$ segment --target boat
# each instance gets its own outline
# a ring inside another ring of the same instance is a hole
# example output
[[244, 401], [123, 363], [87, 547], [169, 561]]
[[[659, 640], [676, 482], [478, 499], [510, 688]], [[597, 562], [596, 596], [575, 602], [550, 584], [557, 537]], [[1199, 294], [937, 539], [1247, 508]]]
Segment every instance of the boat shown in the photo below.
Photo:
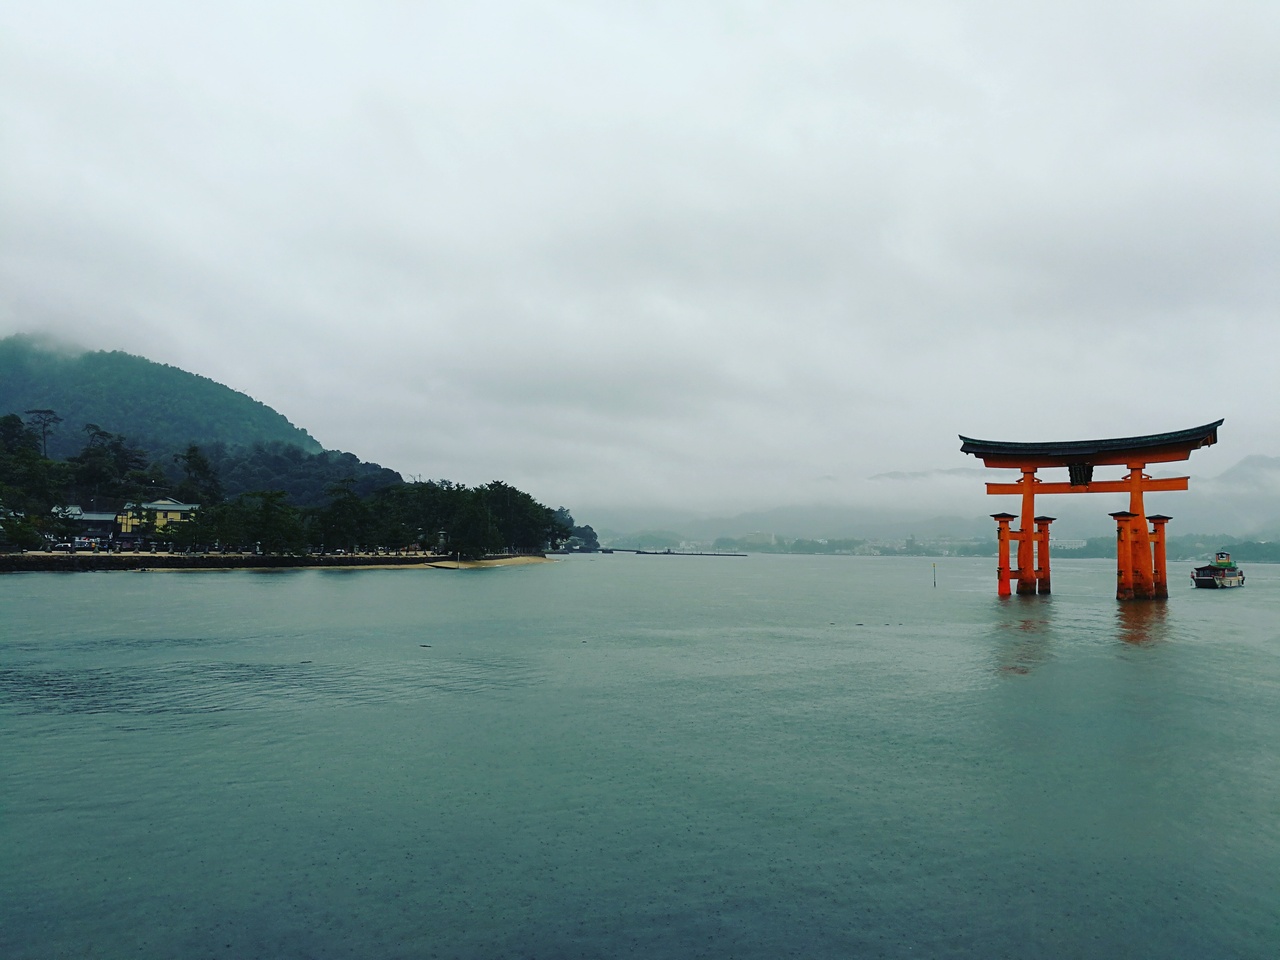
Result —
[[1195, 587], [1215, 589], [1244, 586], [1245, 576], [1232, 560], [1230, 554], [1220, 550], [1215, 555], [1213, 563], [1195, 568], [1190, 576]]

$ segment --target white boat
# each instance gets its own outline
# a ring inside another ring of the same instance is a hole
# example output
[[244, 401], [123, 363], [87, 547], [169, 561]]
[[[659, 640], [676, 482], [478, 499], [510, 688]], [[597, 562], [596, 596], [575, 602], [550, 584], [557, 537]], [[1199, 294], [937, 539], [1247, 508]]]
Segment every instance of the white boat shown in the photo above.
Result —
[[1214, 562], [1195, 568], [1191, 575], [1193, 585], [1198, 588], [1218, 589], [1244, 586], [1245, 576], [1232, 560], [1229, 553], [1220, 551], [1215, 554]]

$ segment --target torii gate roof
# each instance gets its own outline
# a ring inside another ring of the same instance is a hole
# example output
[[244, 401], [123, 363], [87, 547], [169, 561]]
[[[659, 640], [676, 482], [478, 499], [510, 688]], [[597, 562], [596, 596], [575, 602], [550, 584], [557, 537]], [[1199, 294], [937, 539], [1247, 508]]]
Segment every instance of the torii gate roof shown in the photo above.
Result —
[[1221, 419], [1208, 424], [1174, 432], [1132, 437], [1073, 441], [1043, 442], [1011, 442], [980, 440], [960, 435], [962, 452], [977, 456], [989, 467], [1048, 467], [1078, 464], [1103, 465], [1126, 465], [1133, 462], [1150, 463], [1188, 459], [1192, 450], [1217, 443], [1217, 429], [1225, 420]]

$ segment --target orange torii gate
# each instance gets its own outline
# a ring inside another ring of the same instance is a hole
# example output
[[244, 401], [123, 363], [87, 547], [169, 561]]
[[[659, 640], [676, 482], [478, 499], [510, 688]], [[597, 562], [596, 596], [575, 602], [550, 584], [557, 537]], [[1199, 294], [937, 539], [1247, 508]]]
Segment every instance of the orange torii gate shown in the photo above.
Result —
[[[1165, 434], [1097, 440], [1038, 443], [987, 441], [960, 436], [962, 452], [978, 456], [987, 467], [1021, 470], [1020, 481], [986, 484], [988, 495], [1021, 495], [1022, 509], [1019, 530], [1010, 529], [1013, 513], [992, 514], [997, 523], [999, 596], [1010, 596], [1010, 579], [1017, 578], [1017, 594], [1050, 593], [1049, 527], [1055, 518], [1034, 516], [1035, 494], [1129, 492], [1129, 509], [1111, 514], [1117, 525], [1117, 600], [1168, 598], [1165, 552], [1165, 526], [1170, 518], [1161, 514], [1144, 518], [1143, 495], [1148, 491], [1188, 490], [1188, 477], [1154, 479], [1143, 472], [1148, 463], [1187, 460], [1193, 450], [1216, 443], [1221, 419], [1206, 425]], [[1094, 466], [1123, 465], [1130, 471], [1122, 479], [1093, 481]], [[1067, 467], [1069, 482], [1043, 482], [1035, 476], [1038, 468]], [[1010, 541], [1017, 542], [1017, 570], [1010, 568]]]

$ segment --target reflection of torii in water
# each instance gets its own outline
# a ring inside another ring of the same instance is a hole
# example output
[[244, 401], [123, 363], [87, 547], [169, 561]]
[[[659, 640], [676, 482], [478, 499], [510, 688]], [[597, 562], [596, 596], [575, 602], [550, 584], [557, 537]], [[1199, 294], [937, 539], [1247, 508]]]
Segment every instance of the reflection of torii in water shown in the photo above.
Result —
[[[1221, 419], [1206, 425], [1165, 434], [1097, 440], [1038, 443], [987, 441], [960, 436], [962, 452], [978, 456], [987, 467], [1021, 470], [1019, 482], [987, 483], [988, 495], [1022, 495], [1022, 512], [1018, 531], [1008, 528], [1015, 516], [1007, 513], [992, 514], [998, 525], [998, 592], [1002, 597], [1010, 594], [1010, 579], [1016, 577], [1018, 594], [1050, 593], [1049, 530], [1053, 517], [1034, 517], [1035, 494], [1129, 492], [1129, 510], [1111, 514], [1117, 521], [1117, 600], [1168, 598], [1164, 529], [1169, 517], [1157, 514], [1144, 518], [1143, 492], [1187, 490], [1188, 477], [1154, 479], [1143, 472], [1147, 464], [1188, 459], [1193, 450], [1216, 443]], [[1130, 471], [1123, 479], [1093, 481], [1094, 466], [1122, 465]], [[1069, 482], [1044, 482], [1035, 477], [1038, 468], [1067, 467]], [[1017, 570], [1010, 570], [1009, 540], [1017, 541]]]

